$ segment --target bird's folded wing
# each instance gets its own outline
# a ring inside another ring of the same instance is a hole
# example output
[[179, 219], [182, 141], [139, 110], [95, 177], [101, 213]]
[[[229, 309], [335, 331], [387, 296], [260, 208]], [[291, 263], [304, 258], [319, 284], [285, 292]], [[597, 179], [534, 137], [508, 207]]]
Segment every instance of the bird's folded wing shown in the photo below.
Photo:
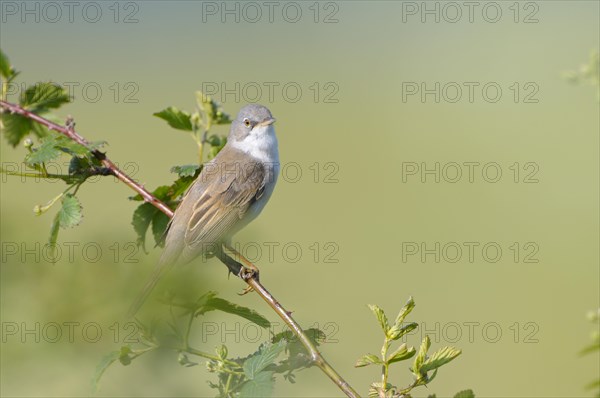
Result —
[[250, 162], [243, 165], [234, 173], [219, 173], [209, 181], [204, 181], [202, 185], [206, 184], [205, 188], [194, 205], [185, 236], [185, 251], [202, 251], [202, 245], [218, 244], [230, 230], [233, 224], [243, 218], [250, 205], [263, 193], [266, 177], [266, 171], [264, 165], [259, 162]]

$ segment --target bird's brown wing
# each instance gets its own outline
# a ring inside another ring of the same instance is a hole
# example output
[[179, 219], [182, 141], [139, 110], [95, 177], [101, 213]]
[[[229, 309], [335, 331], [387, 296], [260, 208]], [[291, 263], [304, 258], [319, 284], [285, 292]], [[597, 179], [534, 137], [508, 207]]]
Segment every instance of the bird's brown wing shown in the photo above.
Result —
[[[130, 308], [128, 317], [133, 317], [155, 286], [160, 278], [177, 262], [188, 262], [208, 249], [214, 248], [230, 235], [232, 225], [243, 217], [251, 204], [263, 194], [266, 174], [265, 166], [259, 162], [250, 162], [245, 164], [239, 172], [233, 173], [226, 172], [201, 174], [186, 193], [173, 218], [167, 235], [165, 247], [162, 256], [149, 280]], [[188, 223], [184, 221], [189, 218]]]
[[187, 227], [184, 240], [185, 244], [182, 255], [183, 260], [197, 256], [211, 246], [216, 245], [231, 235], [232, 226], [243, 218], [250, 205], [263, 193], [266, 177], [266, 171], [264, 165], [259, 162], [248, 162], [239, 165], [235, 171], [221, 171], [207, 183], [202, 192], [195, 202]]

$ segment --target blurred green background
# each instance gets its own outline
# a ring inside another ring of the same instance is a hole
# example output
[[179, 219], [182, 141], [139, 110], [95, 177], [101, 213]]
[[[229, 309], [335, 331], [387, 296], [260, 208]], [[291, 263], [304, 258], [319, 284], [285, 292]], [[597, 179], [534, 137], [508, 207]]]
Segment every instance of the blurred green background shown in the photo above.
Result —
[[[286, 172], [262, 216], [235, 237], [241, 246], [253, 241], [263, 249], [256, 263], [262, 269], [261, 280], [305, 328], [318, 325], [329, 334], [321, 352], [362, 395], [379, 376], [376, 368], [356, 369], [352, 365], [361, 354], [380, 350], [381, 334], [366, 304], [377, 303], [393, 317], [411, 294], [418, 305], [409, 319], [421, 323], [421, 331], [408, 339], [416, 346], [425, 331], [431, 336], [433, 349], [449, 344], [464, 350], [459, 359], [443, 368], [429, 388], [415, 391], [415, 396], [447, 396], [469, 387], [480, 397], [568, 397], [592, 395], [582, 388], [599, 373], [598, 356], [579, 357], [594, 326], [585, 320], [586, 311], [599, 307], [598, 192], [599, 113], [596, 86], [568, 84], [562, 74], [579, 68], [599, 46], [598, 1], [478, 2], [469, 21], [469, 8], [457, 2], [462, 16], [444, 2], [275, 2], [271, 21], [265, 4], [177, 1], [79, 3], [70, 19], [66, 3], [57, 2], [63, 16], [45, 2], [2, 2], [1, 48], [22, 73], [18, 80], [27, 84], [48, 80], [73, 86], [74, 102], [59, 111], [61, 116], [74, 115], [79, 132], [91, 140], [108, 140], [107, 155], [150, 189], [173, 180], [169, 167], [198, 160], [191, 140], [151, 114], [171, 105], [192, 111], [195, 90], [218, 86], [214, 96], [232, 116], [253, 98], [268, 106], [276, 117], [281, 159]], [[85, 186], [79, 194], [85, 210], [82, 225], [59, 235], [62, 257], [55, 265], [45, 261], [43, 249], [54, 212], [36, 218], [31, 209], [61, 193], [63, 185], [1, 176], [1, 315], [2, 319], [1, 396], [80, 396], [90, 394], [90, 379], [100, 358], [123, 343], [127, 333], [121, 318], [161, 252], [148, 245], [148, 256], [131, 244], [136, 240], [130, 221], [136, 204], [126, 199], [132, 192], [109, 177]], [[99, 396], [213, 396], [206, 382], [214, 377], [202, 367], [183, 368], [172, 353], [154, 353], [126, 367], [116, 365], [105, 373]], [[215, 289], [223, 297], [255, 309], [282, 325], [256, 295], [236, 296], [243, 286], [216, 261], [175, 272], [191, 296]], [[207, 351], [224, 342], [233, 356], [244, 356], [256, 349], [255, 329], [237, 318], [212, 313], [203, 320], [218, 327], [218, 333], [205, 339], [200, 323], [195, 333], [196, 346]], [[338, 390], [315, 368], [300, 373], [296, 384], [277, 381], [274, 396], [340, 396]], [[3, 137], [0, 152], [3, 165], [20, 164], [26, 149], [11, 149]], [[482, 174], [483, 166], [493, 161], [502, 172], [499, 182], [487, 182]], [[431, 95], [408, 95], [406, 87], [433, 88], [439, 82], [439, 102]], [[403, 386], [411, 381], [404, 364], [392, 371], [391, 382]], [[439, 241], [439, 256], [407, 253], [406, 248], [434, 248]], [[421, 181], [422, 168], [433, 169], [439, 162], [440, 182], [430, 173]], [[459, 182], [451, 183], [454, 161], [463, 167]], [[472, 183], [463, 162], [477, 162]], [[465, 241], [478, 245], [470, 262]], [[53, 323], [61, 325], [62, 336], [54, 341]], [[476, 84], [471, 102], [465, 82]], [[265, 241], [277, 245], [270, 259]], [[502, 255], [493, 263], [494, 247], [501, 247]], [[456, 245], [463, 248], [462, 256], [454, 263]], [[299, 246], [303, 252], [295, 263], [293, 248]], [[425, 10], [439, 10], [439, 22]], [[493, 86], [503, 90], [495, 103]], [[491, 241], [493, 248], [483, 254], [482, 247]], [[229, 129], [220, 126], [214, 133], [226, 134]], [[463, 93], [454, 103], [456, 85]], [[417, 175], [405, 174], [415, 164]], [[235, 13], [222, 15], [224, 6]], [[65, 323], [73, 323], [73, 337]]]

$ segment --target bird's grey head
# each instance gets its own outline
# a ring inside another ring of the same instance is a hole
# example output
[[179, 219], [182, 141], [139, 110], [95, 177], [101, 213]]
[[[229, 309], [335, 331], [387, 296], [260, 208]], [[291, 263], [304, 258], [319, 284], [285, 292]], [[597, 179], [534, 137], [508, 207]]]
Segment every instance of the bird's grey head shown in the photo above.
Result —
[[243, 107], [239, 112], [236, 118], [232, 123], [230, 134], [228, 138], [229, 141], [243, 141], [246, 137], [251, 137], [254, 139], [260, 139], [262, 134], [263, 135], [272, 130], [270, 126], [275, 120], [267, 107], [257, 104], [251, 104]]

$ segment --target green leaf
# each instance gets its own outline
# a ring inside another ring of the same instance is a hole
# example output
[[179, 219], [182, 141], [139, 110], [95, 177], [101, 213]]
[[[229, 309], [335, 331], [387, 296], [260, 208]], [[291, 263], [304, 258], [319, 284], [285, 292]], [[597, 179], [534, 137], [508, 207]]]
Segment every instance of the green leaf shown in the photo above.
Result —
[[405, 360], [410, 358], [415, 355], [416, 351], [415, 351], [414, 347], [407, 348], [406, 343], [403, 343], [398, 349], [388, 356], [387, 361], [389, 364]]
[[[384, 387], [382, 382], [375, 382], [370, 385], [369, 390], [369, 398], [375, 398], [386, 397], [386, 398], [391, 395], [386, 395], [386, 392], [389, 392], [394, 386], [390, 383], [386, 383]], [[409, 396], [408, 394], [407, 398], [411, 398], [410, 394]]]
[[419, 380], [422, 376], [422, 372], [420, 370], [422, 366], [425, 361], [427, 352], [431, 344], [429, 336], [425, 336], [422, 341], [417, 355], [415, 358], [412, 369], [411, 369], [413, 373]]
[[81, 222], [82, 216], [82, 209], [81, 205], [76, 197], [71, 194], [68, 194], [63, 197], [62, 202], [62, 206], [57, 215], [59, 220], [60, 226], [63, 228], [73, 227], [77, 225]]
[[68, 171], [70, 175], [79, 175], [88, 173], [92, 169], [96, 168], [101, 167], [101, 163], [94, 157], [86, 157], [82, 158], [74, 156], [70, 159]]
[[180, 166], [174, 166], [170, 169], [172, 173], [176, 173], [181, 177], [194, 177], [198, 171], [201, 167], [202, 166], [196, 165], [184, 165]]
[[[298, 338], [289, 330], [274, 335], [271, 342], [275, 343], [284, 340], [288, 343], [286, 347], [287, 358], [279, 363], [274, 370], [278, 373], [284, 373], [284, 377], [288, 380], [293, 383], [293, 371], [313, 366], [314, 364], [310, 359], [305, 348]], [[316, 328], [311, 328], [304, 330], [304, 333], [313, 344], [316, 347], [320, 346], [321, 342], [325, 341], [327, 336], [324, 332]]]
[[196, 100], [198, 106], [206, 116], [206, 118], [210, 121], [209, 124], [213, 124], [218, 125], [231, 123], [231, 116], [224, 112], [221, 106], [209, 96], [204, 94], [200, 91], [196, 91]]
[[90, 151], [87, 147], [76, 142], [67, 137], [62, 135], [55, 136], [55, 142], [56, 140], [55, 146], [60, 149], [64, 152], [68, 153], [74, 156], [84, 157], [85, 156], [90, 157], [91, 155]]
[[419, 369], [422, 374], [425, 374], [430, 371], [437, 369], [447, 363], [451, 361], [457, 357], [461, 354], [461, 350], [457, 349], [453, 347], [444, 347], [439, 350], [435, 352], [432, 356], [427, 359]]
[[174, 107], [169, 107], [161, 111], [153, 114], [153, 115], [162, 119], [166, 121], [172, 127], [179, 130], [189, 131], [193, 131], [192, 123], [190, 117], [191, 117], [189, 113], [180, 110]]
[[36, 113], [41, 113], [49, 109], [61, 107], [61, 105], [70, 101], [68, 93], [58, 84], [47, 82], [39, 83], [29, 87], [26, 90], [22, 95], [20, 101], [21, 106], [32, 110]]
[[270, 397], [272, 394], [274, 383], [273, 372], [269, 371], [264, 371], [256, 374], [254, 378], [247, 381], [243, 384], [239, 392], [239, 398], [254, 397]]
[[108, 142], [104, 140], [100, 140], [102, 141], [93, 141], [88, 143], [88, 149], [91, 151], [98, 150], [107, 145], [108, 145]]
[[157, 246], [164, 246], [164, 241], [166, 229], [168, 225], [170, 220], [168, 216], [161, 211], [157, 211], [152, 219], [152, 231], [155, 242]]
[[92, 391], [95, 392], [98, 390], [99, 382], [102, 376], [110, 365], [111, 365], [117, 360], [118, 360], [121, 354], [121, 350], [117, 351], [113, 351], [103, 357], [96, 367], [94, 375], [92, 379]]
[[210, 151], [209, 149], [208, 159], [210, 160], [214, 158], [223, 148], [226, 144], [227, 142], [227, 138], [225, 137], [220, 137], [215, 135], [211, 135], [208, 139], [207, 141], [211, 146]]
[[411, 295], [407, 301], [407, 302], [400, 311], [395, 321], [395, 325], [399, 325], [403, 323], [407, 315], [413, 310], [415, 306], [415, 303]]
[[474, 392], [471, 389], [467, 389], [459, 392], [455, 394], [453, 398], [475, 398]]
[[375, 315], [379, 323], [381, 328], [386, 336], [387, 336], [389, 330], [389, 326], [387, 317], [382, 309], [376, 305], [368, 305], [371, 310]]
[[9, 60], [5, 53], [0, 50], [0, 76], [4, 78], [5, 80], [9, 82], [16, 77], [18, 73], [15, 68], [11, 65]]
[[146, 234], [151, 222], [155, 215], [158, 211], [152, 204], [148, 203], [144, 203], [137, 207], [133, 214], [132, 224], [137, 235], [136, 244], [137, 242], [138, 247], [142, 247], [146, 251], [145, 246]]
[[[169, 203], [175, 201], [179, 196], [183, 195], [194, 181], [196, 177], [179, 177], [171, 186], [160, 186], [155, 189], [152, 193], [156, 198], [165, 202], [170, 205], [173, 203]], [[129, 198], [130, 200], [139, 201], [143, 201], [143, 197], [139, 194]], [[200, 171], [200, 168], [197, 172], [198, 175]]]
[[[58, 137], [63, 135], [51, 131], [45, 126], [41, 124], [32, 122], [31, 132], [35, 134], [38, 138], [43, 138], [51, 134], [53, 134]], [[35, 112], [40, 116], [56, 124], [61, 125], [65, 122], [62, 120], [58, 117], [52, 113], [42, 110]]]
[[274, 363], [277, 357], [282, 353], [286, 346], [287, 342], [285, 340], [281, 340], [276, 343], [271, 343], [269, 342], [262, 344], [258, 351], [244, 362], [243, 367], [244, 373], [247, 378], [251, 380], [253, 379], [268, 366]]
[[198, 314], [203, 314], [209, 311], [218, 310], [236, 315], [248, 320], [256, 324], [261, 327], [266, 328], [270, 328], [270, 322], [264, 317], [252, 309], [235, 304], [221, 298], [214, 297], [214, 295], [207, 299], [205, 303], [200, 310]]
[[28, 119], [22, 116], [17, 114], [4, 113], [0, 115], [0, 120], [2, 124], [2, 129], [7, 140], [9, 144], [15, 147], [28, 135], [32, 128], [32, 122]]
[[389, 330], [388, 334], [388, 338], [392, 340], [397, 340], [409, 333], [418, 328], [418, 324], [413, 322], [405, 325], [399, 324], [394, 324], [394, 326]]
[[379, 357], [373, 354], [366, 354], [357, 360], [354, 366], [357, 367], [362, 367], [374, 364], [383, 364], [383, 363]]
[[[37, 137], [42, 138], [47, 136], [52, 133], [51, 132], [47, 127], [41, 124], [32, 122], [31, 125], [31, 132], [37, 136]], [[47, 114], [46, 114], [44, 115], [39, 115], [46, 118]]]
[[31, 166], [43, 163], [46, 163], [55, 159], [60, 156], [63, 152], [56, 147], [56, 140], [54, 135], [50, 135], [44, 138], [43, 138], [39, 147], [33, 149], [33, 151], [26, 156], [25, 160], [27, 164]]
[[191, 184], [195, 181], [196, 177], [181, 177], [174, 182], [172, 186], [169, 187], [168, 195], [168, 200], [171, 201], [176, 199], [186, 193]]

